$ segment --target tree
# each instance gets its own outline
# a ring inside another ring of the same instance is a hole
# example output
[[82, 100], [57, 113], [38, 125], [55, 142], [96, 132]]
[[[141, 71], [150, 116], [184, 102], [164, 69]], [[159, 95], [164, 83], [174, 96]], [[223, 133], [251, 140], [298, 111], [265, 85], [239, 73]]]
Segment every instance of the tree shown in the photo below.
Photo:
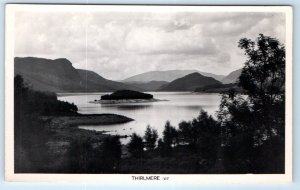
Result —
[[247, 98], [236, 94], [232, 91], [223, 95], [218, 116], [222, 122], [233, 122], [240, 127], [251, 127], [256, 136], [256, 144], [262, 143], [263, 139], [268, 139], [274, 136], [284, 137], [285, 109], [285, 47], [276, 39], [260, 34], [256, 41], [257, 42], [244, 38], [239, 41], [239, 47], [244, 50], [248, 58], [243, 69], [239, 79], [238, 85], [242, 87], [246, 92]]
[[265, 36], [260, 34], [256, 42], [249, 39], [244, 38], [239, 41], [239, 47], [244, 50], [248, 58], [242, 71], [239, 81], [239, 85], [243, 87], [246, 91], [252, 106], [253, 111], [255, 112], [257, 117], [259, 116], [262, 122], [260, 129], [266, 131], [265, 135], [269, 138], [280, 133], [280, 135], [284, 136], [284, 128], [285, 100], [285, 47], [277, 39]]
[[146, 129], [144, 137], [145, 141], [145, 146], [147, 150], [153, 150], [155, 148], [156, 144], [156, 143], [158, 136], [157, 130], [153, 129], [148, 125]]
[[135, 133], [133, 133], [130, 141], [128, 145], [128, 150], [132, 155], [133, 157], [140, 158], [143, 156], [144, 146], [142, 137], [141, 137]]
[[178, 131], [179, 139], [182, 143], [186, 143], [191, 144], [192, 142], [192, 126], [191, 122], [181, 121], [183, 122], [179, 123], [179, 129]]
[[191, 144], [202, 157], [205, 158], [211, 162], [213, 162], [217, 159], [217, 155], [220, 145], [221, 147], [220, 136], [220, 127], [218, 122], [210, 115], [206, 112], [202, 110], [197, 118], [192, 121]]
[[162, 139], [160, 138], [159, 137], [158, 142], [157, 149], [160, 154], [161, 157], [163, 157], [167, 155], [167, 153], [165, 149], [165, 145]]
[[[222, 146], [225, 147], [225, 158], [228, 162], [226, 165], [230, 168], [231, 172], [280, 172], [284, 171], [284, 157], [285, 95], [285, 47], [277, 39], [265, 36], [260, 34], [256, 41], [244, 38], [239, 41], [239, 47], [245, 50], [245, 54], [248, 58], [239, 78], [238, 85], [244, 89], [246, 96], [240, 95], [231, 90], [227, 94], [223, 94], [218, 114], [218, 118], [222, 126], [221, 137], [222, 135]], [[265, 164], [265, 158], [269, 158], [269, 164]], [[235, 165], [239, 165], [238, 169]], [[280, 167], [274, 167], [275, 165]]]
[[168, 120], [165, 125], [165, 127], [163, 133], [163, 141], [167, 149], [171, 149], [173, 145], [174, 146], [175, 146], [177, 142], [178, 134], [176, 129], [174, 128], [176, 127], [171, 126], [170, 122]]

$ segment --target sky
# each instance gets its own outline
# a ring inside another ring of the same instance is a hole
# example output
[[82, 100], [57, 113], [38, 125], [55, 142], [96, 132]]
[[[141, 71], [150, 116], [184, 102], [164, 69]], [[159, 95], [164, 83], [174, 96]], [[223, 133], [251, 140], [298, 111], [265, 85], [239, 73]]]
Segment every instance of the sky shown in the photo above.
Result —
[[285, 43], [285, 15], [277, 12], [212, 12], [190, 11], [148, 11], [82, 11], [62, 10], [58, 11], [42, 10], [36, 11], [18, 11], [15, 15], [14, 35], [15, 45], [14, 53], [16, 57], [39, 57], [52, 59], [63, 58], [70, 60], [75, 68], [91, 70], [108, 79], [115, 80], [121, 80], [145, 72], [157, 70], [191, 69], [218, 74], [225, 75], [237, 69], [242, 68], [246, 58], [243, 51], [238, 48], [238, 40], [244, 37], [254, 39], [261, 33], [265, 35], [277, 38], [280, 42]]

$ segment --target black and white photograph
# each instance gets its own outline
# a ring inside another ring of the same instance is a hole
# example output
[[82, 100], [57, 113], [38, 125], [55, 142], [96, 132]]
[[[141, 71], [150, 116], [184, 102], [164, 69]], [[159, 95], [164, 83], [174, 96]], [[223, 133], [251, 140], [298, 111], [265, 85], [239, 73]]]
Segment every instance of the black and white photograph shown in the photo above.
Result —
[[292, 8], [285, 6], [242, 6], [153, 6], [133, 5], [25, 5], [12, 4], [6, 6], [6, 108], [5, 112], [6, 116], [6, 173], [9, 179], [22, 181], [22, 177], [13, 178], [19, 174], [26, 180], [30, 175], [49, 174], [49, 176], [79, 176], [83, 174], [94, 174], [100, 178], [109, 174], [126, 174], [128, 180], [143, 180], [147, 179], [156, 180], [163, 175], [172, 176], [176, 174], [185, 177], [192, 175], [196, 183], [197, 176], [220, 176], [243, 176], [249, 178], [269, 174], [285, 182], [291, 180], [292, 166], [292, 76], [291, 46]]

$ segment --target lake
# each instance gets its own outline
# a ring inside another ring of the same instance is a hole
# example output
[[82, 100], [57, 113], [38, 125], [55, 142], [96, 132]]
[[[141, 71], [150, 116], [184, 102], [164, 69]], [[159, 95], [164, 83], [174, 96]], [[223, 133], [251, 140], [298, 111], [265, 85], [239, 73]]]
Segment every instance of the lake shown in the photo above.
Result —
[[[153, 94], [155, 99], [166, 100], [169, 101], [164, 101], [141, 103], [119, 104], [102, 104], [89, 103], [90, 101], [99, 100], [101, 96], [109, 93], [73, 93], [59, 94], [57, 99], [73, 103], [78, 106], [78, 112], [84, 114], [95, 114], [110, 113], [123, 115], [135, 120], [129, 123], [121, 124], [107, 125], [87, 126], [81, 125], [80, 128], [89, 130], [104, 131], [109, 134], [116, 135], [116, 134], [123, 135], [130, 135], [134, 132], [142, 136], [143, 136], [147, 125], [149, 125], [158, 131], [160, 137], [161, 137], [166, 121], [169, 120], [172, 126], [178, 127], [179, 123], [184, 120], [191, 120], [199, 115], [201, 109], [205, 110], [211, 115], [215, 116], [215, 111], [217, 111], [221, 98], [220, 94], [209, 93], [175, 92], [150, 92], [148, 93]], [[129, 138], [122, 138], [121, 141], [124, 145], [131, 139]]]

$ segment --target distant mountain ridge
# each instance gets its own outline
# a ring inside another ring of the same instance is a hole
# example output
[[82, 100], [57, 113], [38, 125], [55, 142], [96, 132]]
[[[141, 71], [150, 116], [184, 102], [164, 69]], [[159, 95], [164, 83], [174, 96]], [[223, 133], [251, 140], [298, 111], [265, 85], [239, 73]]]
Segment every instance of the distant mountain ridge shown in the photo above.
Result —
[[187, 75], [181, 78], [179, 78], [165, 85], [158, 89], [158, 91], [195, 91], [196, 88], [198, 88], [209, 85], [213, 85], [222, 84], [221, 82], [211, 77], [208, 77], [204, 76], [197, 72], [195, 72]]
[[168, 70], [166, 71], [152, 71], [144, 73], [138, 74], [123, 80], [122, 82], [127, 82], [125, 83], [132, 82], [138, 82], [140, 83], [154, 81], [152, 80], [159, 81], [163, 81], [170, 82], [174, 80], [185, 76], [189, 74], [197, 72], [204, 76], [211, 77], [212, 77], [217, 80], [221, 81], [225, 76], [223, 75], [217, 75], [210, 73], [202, 72], [195, 70]]
[[106, 79], [94, 72], [81, 69], [75, 69], [70, 61], [64, 58], [54, 60], [41, 58], [29, 57], [21, 58], [17, 56], [14, 60], [15, 75], [18, 74], [22, 76], [34, 89], [42, 91], [63, 92], [109, 92], [117, 90], [125, 89], [134, 90], [140, 90], [139, 88]]
[[138, 82], [123, 82], [126, 84], [130, 84], [128, 85], [134, 86], [138, 88], [143, 89], [145, 91], [156, 91], [162, 86], [168, 83], [169, 82], [163, 81], [149, 81], [151, 82], [146, 82], [142, 83]]
[[[134, 76], [127, 79], [122, 82], [118, 82], [106, 79], [92, 71], [81, 69], [77, 69], [73, 67], [71, 62], [64, 58], [56, 59], [52, 60], [43, 58], [27, 57], [22, 58], [16, 57], [14, 61], [15, 75], [18, 74], [22, 75], [25, 80], [29, 84], [36, 90], [56, 92], [113, 92], [117, 90], [153, 91], [194, 91], [194, 88], [199, 88], [206, 85], [215, 85], [221, 83], [213, 77], [208, 77], [203, 74], [201, 74], [196, 70], [180, 70], [158, 71], [149, 72]], [[224, 84], [235, 83], [240, 75], [242, 69], [231, 72], [221, 80]], [[222, 77], [222, 75], [216, 75], [209, 73], [205, 73], [205, 75]], [[131, 80], [140, 80], [138, 81], [129, 81]]]

